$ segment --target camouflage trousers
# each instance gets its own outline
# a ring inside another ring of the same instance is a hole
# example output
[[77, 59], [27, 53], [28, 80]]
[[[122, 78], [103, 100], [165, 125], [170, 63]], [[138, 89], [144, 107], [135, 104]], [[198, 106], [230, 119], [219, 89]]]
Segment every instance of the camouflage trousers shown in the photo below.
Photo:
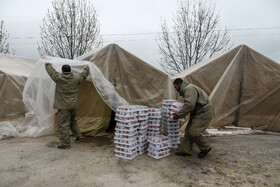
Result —
[[76, 114], [76, 110], [75, 109], [67, 110], [62, 109], [58, 109], [57, 119], [58, 127], [58, 135], [61, 145], [66, 146], [70, 146], [70, 142], [69, 131], [70, 129], [75, 137], [80, 137], [82, 136], [78, 127], [77, 122], [75, 118]]
[[191, 153], [193, 147], [193, 143], [195, 143], [201, 151], [206, 151], [210, 149], [210, 146], [206, 140], [206, 138], [201, 134], [206, 130], [211, 119], [207, 120], [203, 119], [196, 119], [190, 118], [190, 119], [186, 127], [185, 132], [184, 138], [183, 138], [181, 143], [178, 149], [179, 152], [183, 152], [188, 154], [192, 154]]

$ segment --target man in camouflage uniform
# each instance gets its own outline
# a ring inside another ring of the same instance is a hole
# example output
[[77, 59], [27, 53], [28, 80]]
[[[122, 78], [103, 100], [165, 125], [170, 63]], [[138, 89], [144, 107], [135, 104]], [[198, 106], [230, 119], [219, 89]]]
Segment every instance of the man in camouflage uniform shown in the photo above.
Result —
[[57, 73], [50, 63], [46, 63], [45, 66], [47, 72], [51, 78], [56, 84], [54, 103], [53, 107], [58, 110], [57, 117], [58, 129], [58, 133], [60, 144], [57, 148], [62, 149], [70, 149], [69, 127], [75, 136], [77, 141], [83, 138], [78, 127], [75, 117], [76, 110], [78, 102], [78, 88], [80, 83], [86, 79], [89, 73], [89, 67], [84, 68], [80, 74], [72, 74], [70, 65], [62, 65], [62, 73]]
[[206, 138], [201, 135], [205, 131], [214, 115], [214, 111], [210, 102], [208, 96], [202, 89], [179, 78], [174, 81], [173, 85], [175, 89], [179, 92], [180, 96], [184, 97], [184, 104], [182, 108], [179, 112], [173, 114], [173, 119], [177, 120], [179, 117], [181, 118], [185, 117], [190, 112], [190, 117], [189, 121], [185, 130], [185, 135], [180, 146], [175, 154], [181, 156], [190, 157], [193, 145], [194, 142], [201, 151], [198, 155], [199, 158], [202, 158], [208, 154], [212, 149], [208, 143], [207, 144]]

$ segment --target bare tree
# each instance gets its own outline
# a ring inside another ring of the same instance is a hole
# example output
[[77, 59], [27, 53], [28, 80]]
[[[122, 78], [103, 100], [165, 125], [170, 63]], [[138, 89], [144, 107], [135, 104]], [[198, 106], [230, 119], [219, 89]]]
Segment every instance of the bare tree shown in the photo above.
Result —
[[86, 0], [55, 0], [52, 2], [53, 8], [53, 13], [49, 9], [46, 16], [43, 20], [43, 26], [41, 26], [41, 44], [38, 44], [38, 50], [41, 56], [45, 55], [52, 56], [58, 56], [64, 58], [73, 59], [89, 51], [102, 45], [102, 38], [99, 34], [100, 30], [100, 25], [97, 19], [97, 14], [92, 4], [91, 4]]
[[4, 27], [4, 21], [1, 20], [0, 31], [0, 53], [3, 53], [10, 54], [10, 53], [14, 54], [14, 49], [10, 49], [12, 50], [10, 51], [9, 43], [7, 41], [9, 37], [9, 35], [7, 31]]
[[176, 14], [173, 19], [173, 26], [171, 32], [167, 24], [165, 19], [161, 25], [162, 31], [157, 42], [160, 50], [161, 56], [160, 64], [166, 72], [172, 75], [180, 72], [205, 59], [210, 57], [218, 52], [228, 50], [232, 45], [230, 42], [230, 38], [227, 29], [220, 29], [219, 24], [219, 16], [215, 12], [215, 5], [208, 5], [205, 0], [200, 0], [196, 3], [190, 0], [178, 1], [178, 9]]

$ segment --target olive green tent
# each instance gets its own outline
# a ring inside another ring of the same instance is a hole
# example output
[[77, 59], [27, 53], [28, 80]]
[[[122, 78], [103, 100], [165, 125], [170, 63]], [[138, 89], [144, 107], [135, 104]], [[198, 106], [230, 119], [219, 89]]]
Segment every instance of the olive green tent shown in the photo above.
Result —
[[[115, 44], [111, 44], [99, 50], [91, 52], [77, 59], [73, 60], [49, 57], [44, 57], [31, 66], [25, 66], [28, 72], [25, 76], [18, 93], [21, 104], [21, 108], [27, 108], [20, 112], [26, 116], [23, 121], [12, 128], [18, 133], [18, 136], [24, 136], [35, 137], [54, 133], [55, 110], [53, 108], [53, 104], [55, 84], [46, 73], [44, 63], [52, 63], [53, 67], [59, 72], [61, 72], [61, 66], [68, 63], [72, 68], [73, 72], [80, 72], [85, 65], [89, 65], [90, 69], [90, 75], [85, 82], [82, 83], [79, 88], [79, 96], [77, 114], [77, 121], [82, 133], [87, 136], [97, 136], [104, 135], [112, 119], [112, 113], [118, 105], [128, 104], [135, 105], [145, 105], [151, 107], [160, 107], [163, 99], [172, 98], [174, 91], [169, 76], [161, 71], [133, 55]], [[10, 78], [17, 80], [11, 84], [20, 84], [17, 78], [19, 75], [19, 69]], [[5, 63], [5, 64], [12, 72], [13, 66]], [[6, 90], [3, 91], [4, 95], [9, 96], [9, 94]], [[19, 108], [13, 107], [9, 107], [18, 112]], [[0, 133], [5, 134], [0, 129]], [[24, 84], [24, 91], [22, 89]], [[6, 129], [5, 132], [10, 131]]]
[[[165, 73], [140, 59], [119, 46], [115, 44], [111, 44], [97, 51], [90, 52], [76, 59], [79, 60], [84, 60], [92, 62], [98, 67], [105, 77], [114, 87], [119, 95], [132, 105], [145, 105], [151, 107], [161, 107], [161, 103], [163, 99], [174, 98], [174, 91], [169, 76]], [[95, 90], [94, 86], [89, 82], [81, 85], [84, 89], [80, 89], [79, 104], [77, 115], [78, 123], [83, 134], [88, 135], [96, 135], [97, 133], [104, 132], [108, 127], [112, 111], [107, 104], [102, 101], [102, 99]]]
[[26, 111], [22, 98], [22, 94], [24, 87], [26, 81], [32, 70], [34, 66], [36, 61], [31, 59], [20, 57], [12, 56], [14, 55], [0, 53], [0, 140], [4, 136], [16, 136], [18, 133], [15, 126], [19, 125], [22, 120], [24, 119], [24, 115]]
[[16, 116], [19, 114], [25, 113], [24, 106], [22, 99], [22, 93], [26, 80], [35, 64], [35, 60], [19, 57], [7, 54], [0, 53], [0, 119], [5, 118], [11, 118]]
[[234, 125], [242, 127], [261, 127], [271, 129], [280, 129], [280, 65], [277, 63], [245, 45], [241, 45], [221, 55], [199, 63], [173, 77], [172, 80], [179, 78], [186, 78], [189, 82], [199, 86], [209, 95], [215, 110], [216, 116], [210, 123], [210, 127], [215, 128], [221, 128], [227, 125]]

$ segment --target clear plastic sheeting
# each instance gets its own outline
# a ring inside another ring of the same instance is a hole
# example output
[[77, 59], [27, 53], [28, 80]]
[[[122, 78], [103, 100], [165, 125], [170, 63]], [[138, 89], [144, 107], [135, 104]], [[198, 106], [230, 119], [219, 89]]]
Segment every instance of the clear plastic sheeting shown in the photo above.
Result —
[[22, 96], [23, 89], [28, 76], [29, 76], [36, 62], [35, 60], [19, 57], [7, 54], [0, 54], [0, 139], [11, 137], [16, 137], [20, 136], [20, 125], [24, 118], [26, 111], [23, 101]]
[[0, 119], [4, 117], [7, 117], [12, 118], [16, 116], [25, 112], [24, 105], [22, 99], [22, 92], [27, 78], [23, 76], [20, 76], [10, 75], [0, 71]]
[[53, 108], [55, 84], [48, 75], [45, 69], [45, 63], [51, 63], [59, 73], [63, 64], [69, 64], [74, 72], [80, 72], [87, 64], [90, 68], [90, 74], [87, 80], [80, 85], [79, 90], [78, 108], [76, 112], [77, 116], [76, 119], [82, 134], [89, 136], [100, 136], [105, 135], [109, 125], [111, 117], [111, 112], [121, 105], [143, 105], [151, 107], [160, 107], [163, 99], [171, 99], [175, 97], [173, 86], [168, 75], [147, 63], [115, 44], [111, 44], [99, 50], [94, 51], [80, 57], [76, 60], [71, 60], [48, 57], [43, 58], [35, 64], [35, 60], [29, 60], [15, 57], [11, 55], [2, 59], [3, 54], [0, 54], [0, 114], [2, 113], [2, 117], [0, 116], [0, 122], [11, 122], [10, 115], [14, 118], [21, 116], [21, 119], [9, 125], [5, 125], [5, 133], [9, 127], [11, 132], [17, 130], [18, 134], [12, 134], [16, 136], [36, 137], [54, 133], [54, 125], [55, 119], [54, 114], [57, 112]]
[[12, 137], [18, 137], [19, 135], [18, 131], [17, 130], [11, 123], [7, 121], [2, 121], [4, 122], [0, 122], [0, 140], [5, 138]]
[[90, 75], [87, 80], [92, 81], [97, 91], [106, 104], [114, 111], [118, 105], [127, 105], [128, 103], [122, 98], [118, 94], [115, 90], [112, 84], [106, 79], [98, 68], [92, 63], [85, 61], [71, 60], [49, 57], [42, 57], [36, 64], [32, 72], [25, 85], [23, 93], [23, 100], [26, 107], [28, 111], [24, 120], [21, 125], [22, 136], [35, 137], [46, 135], [54, 133], [54, 117], [57, 110], [53, 108], [54, 96], [55, 89], [56, 83], [50, 78], [45, 69], [45, 63], [51, 63], [56, 71], [61, 72], [61, 67], [65, 64], [70, 64], [71, 68], [74, 73], [80, 73], [85, 66], [89, 66], [90, 71]]
[[216, 116], [210, 123], [210, 127], [219, 129], [225, 126], [232, 125], [242, 127], [258, 127], [267, 128], [271, 130], [280, 130], [280, 66], [279, 64], [248, 47], [244, 45], [241, 45], [223, 54], [205, 61], [197, 64], [173, 77], [172, 79], [180, 78], [184, 78], [189, 82], [201, 87], [209, 96], [211, 102], [214, 107]]
[[27, 78], [31, 72], [35, 64], [35, 60], [19, 57], [14, 56], [7, 54], [0, 54], [0, 121], [7, 120], [15, 118], [19, 115], [24, 115], [25, 111], [24, 104], [22, 100], [22, 92]]

